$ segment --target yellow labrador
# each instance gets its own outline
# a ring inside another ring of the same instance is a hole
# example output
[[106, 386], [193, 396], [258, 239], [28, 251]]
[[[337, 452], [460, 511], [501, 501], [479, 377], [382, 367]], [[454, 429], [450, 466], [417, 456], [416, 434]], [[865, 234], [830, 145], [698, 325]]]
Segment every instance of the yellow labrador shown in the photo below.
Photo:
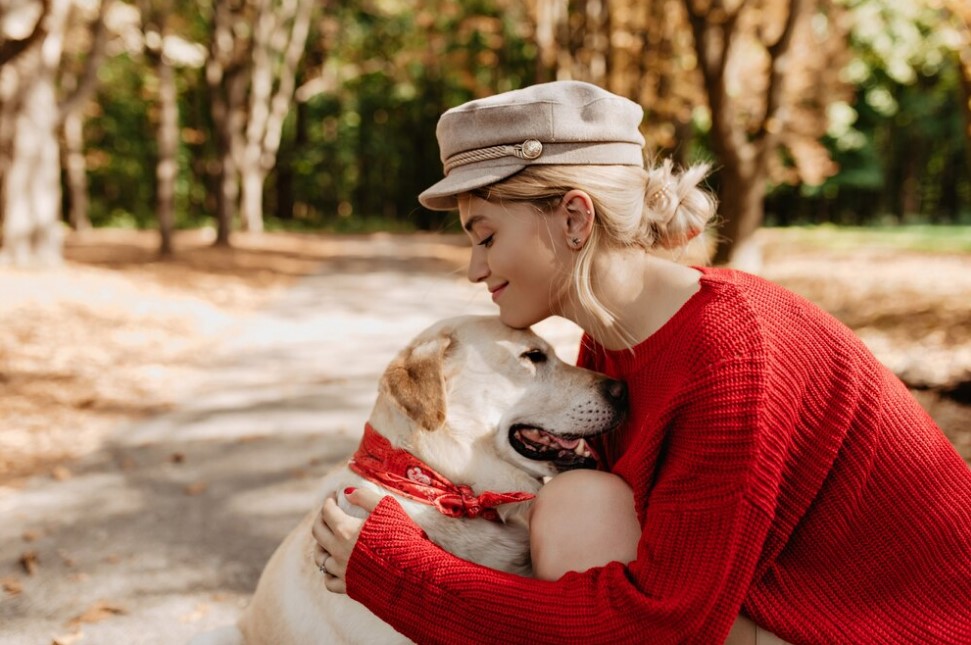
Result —
[[[424, 331], [389, 364], [379, 383], [378, 393], [360, 448], [347, 464], [324, 478], [320, 497], [336, 494], [345, 511], [360, 511], [343, 500], [343, 488], [368, 486], [395, 497], [435, 543], [462, 558], [501, 570], [529, 576], [528, 501], [548, 477], [562, 470], [592, 466], [595, 462], [583, 439], [617, 427], [626, 408], [626, 388], [622, 383], [559, 361], [549, 344], [532, 332], [508, 328], [496, 318], [469, 316], [445, 320]], [[319, 508], [319, 502], [277, 549], [262, 574], [254, 596], [237, 626], [205, 634], [192, 642], [202, 644], [406, 643], [410, 642], [346, 595], [329, 593], [313, 561], [314, 543], [310, 529]]]

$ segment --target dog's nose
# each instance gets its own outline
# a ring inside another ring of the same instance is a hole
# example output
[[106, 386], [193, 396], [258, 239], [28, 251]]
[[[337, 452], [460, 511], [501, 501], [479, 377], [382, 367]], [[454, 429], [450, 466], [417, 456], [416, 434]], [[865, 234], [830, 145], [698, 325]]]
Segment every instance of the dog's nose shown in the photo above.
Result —
[[613, 403], [619, 405], [626, 405], [627, 401], [627, 387], [624, 381], [610, 379], [606, 379], [602, 385], [603, 391], [607, 399]]

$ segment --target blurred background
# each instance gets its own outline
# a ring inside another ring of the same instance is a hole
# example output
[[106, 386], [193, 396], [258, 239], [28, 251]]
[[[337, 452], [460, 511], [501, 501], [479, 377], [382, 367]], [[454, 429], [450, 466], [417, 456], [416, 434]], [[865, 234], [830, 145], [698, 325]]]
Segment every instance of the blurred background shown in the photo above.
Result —
[[[971, 464], [971, 2], [956, 0], [0, 0], [0, 517], [0, 643], [170, 643], [207, 626], [231, 621], [245, 603], [270, 552], [311, 503], [317, 478], [354, 448], [380, 372], [393, 353], [430, 321], [449, 314], [494, 311], [485, 292], [464, 280], [468, 246], [454, 217], [422, 210], [416, 194], [442, 176], [434, 128], [441, 112], [467, 100], [554, 79], [588, 80], [642, 104], [649, 157], [713, 165], [709, 183], [721, 202], [718, 226], [683, 260], [731, 264], [763, 275], [809, 298], [847, 324], [911, 390], [965, 459]], [[576, 329], [549, 328], [563, 359], [576, 358]]]
[[685, 163], [710, 160], [724, 220], [715, 261], [728, 262], [759, 226], [809, 224], [866, 226], [971, 224], [971, 5], [961, 0], [526, 0], [363, 0], [359, 2], [298, 0], [3, 0], [0, 60], [2, 65], [0, 151], [4, 256], [18, 265], [57, 258], [60, 221], [77, 230], [104, 226], [160, 229], [162, 251], [169, 252], [171, 230], [212, 225], [220, 243], [229, 243], [232, 230], [320, 230], [343, 231], [442, 229], [442, 217], [420, 210], [415, 195], [442, 175], [434, 131], [440, 112], [467, 100], [547, 80], [571, 78], [590, 81], [643, 104], [649, 155]]

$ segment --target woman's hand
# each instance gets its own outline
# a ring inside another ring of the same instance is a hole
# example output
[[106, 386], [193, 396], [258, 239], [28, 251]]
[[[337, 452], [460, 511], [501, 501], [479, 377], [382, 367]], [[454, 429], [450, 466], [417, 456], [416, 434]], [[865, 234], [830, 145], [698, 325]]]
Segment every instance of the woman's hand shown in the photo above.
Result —
[[[314, 563], [324, 577], [325, 587], [330, 591], [338, 593], [346, 593], [346, 572], [349, 559], [358, 539], [364, 520], [348, 514], [339, 507], [335, 495], [326, 499], [312, 527], [313, 536], [317, 543], [314, 552]], [[368, 489], [357, 489], [349, 488], [344, 491], [345, 498], [350, 503], [360, 507], [370, 514], [383, 497], [376, 492]]]

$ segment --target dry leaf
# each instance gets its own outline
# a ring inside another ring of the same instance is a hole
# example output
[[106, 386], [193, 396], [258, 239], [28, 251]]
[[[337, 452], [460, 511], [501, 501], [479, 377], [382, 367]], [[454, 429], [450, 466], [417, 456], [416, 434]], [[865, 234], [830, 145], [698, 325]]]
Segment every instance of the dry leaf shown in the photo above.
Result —
[[22, 554], [19, 559], [19, 563], [28, 575], [34, 575], [39, 565], [39, 557], [36, 551], [30, 550], [32, 551], [27, 551]]
[[52, 641], [51, 645], [72, 645], [78, 642], [84, 638], [83, 632], [79, 627], [74, 632], [54, 637]]
[[71, 471], [67, 467], [61, 466], [56, 466], [52, 469], [51, 474], [52, 478], [58, 481], [64, 481], [70, 479], [73, 475]]
[[23, 541], [28, 542], [33, 542], [37, 540], [41, 537], [42, 533], [38, 530], [27, 530], [23, 532], [22, 537]]
[[169, 461], [176, 464], [180, 464], [184, 462], [186, 458], [185, 454], [181, 452], [174, 452], [169, 457]]
[[192, 496], [198, 495], [204, 493], [208, 488], [208, 483], [202, 481], [198, 481], [190, 484], [186, 486], [184, 490], [185, 494]]
[[83, 623], [88, 623], [88, 624], [100, 622], [114, 616], [125, 614], [126, 610], [121, 606], [110, 601], [100, 600], [89, 607], [82, 613], [69, 621], [69, 626], [77, 626]]
[[63, 549], [59, 549], [57, 553], [62, 560], [66, 566], [73, 568], [76, 564], [75, 560], [70, 555], [67, 551]]
[[19, 595], [22, 591], [22, 585], [20, 581], [13, 577], [5, 577], [0, 579], [0, 583], [5, 593], [11, 596]]
[[207, 603], [200, 601], [192, 612], [183, 615], [180, 619], [182, 623], [190, 623], [199, 621], [208, 614], [212, 607]]

